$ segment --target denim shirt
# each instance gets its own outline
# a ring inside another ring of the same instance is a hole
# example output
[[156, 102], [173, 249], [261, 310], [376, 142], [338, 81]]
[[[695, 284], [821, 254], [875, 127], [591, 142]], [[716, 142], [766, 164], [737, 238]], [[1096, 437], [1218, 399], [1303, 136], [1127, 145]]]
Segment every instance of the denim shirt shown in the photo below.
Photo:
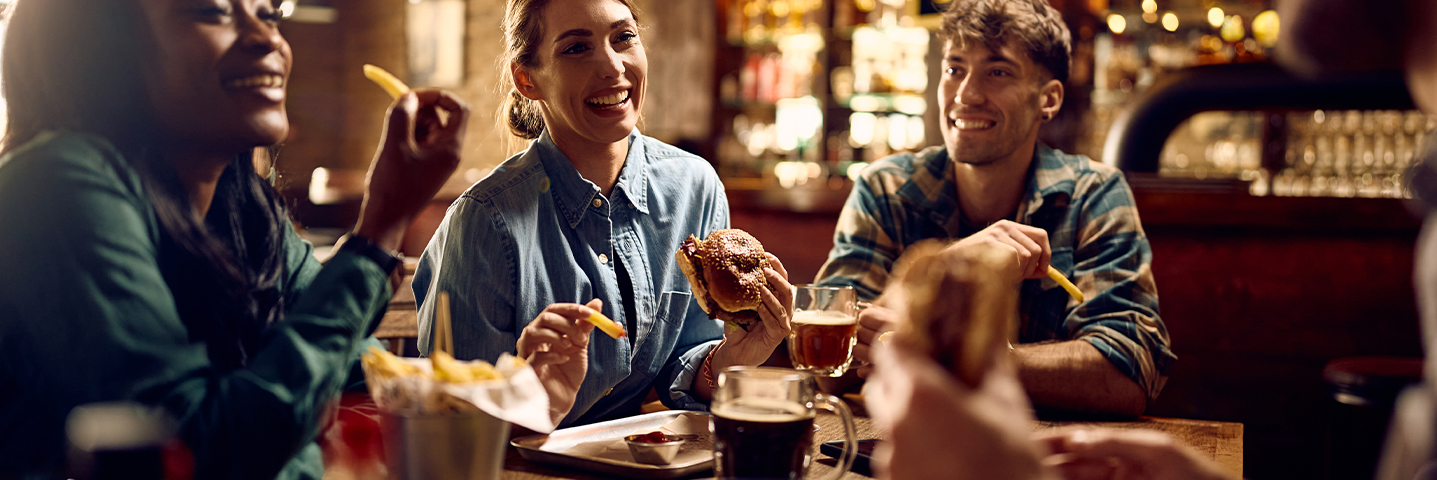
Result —
[[[595, 329], [590, 338], [588, 370], [573, 407], [560, 426], [588, 423], [635, 414], [652, 385], [666, 407], [706, 411], [706, 405], [688, 394], [696, 372], [723, 332], [721, 321], [712, 320], [692, 301], [689, 283], [674, 260], [674, 252], [689, 234], [701, 237], [728, 226], [728, 206], [722, 185], [712, 167], [703, 159], [633, 131], [629, 137], [629, 150], [618, 180], [608, 199], [596, 185], [582, 177], [545, 131], [524, 153], [508, 159], [453, 203], [423, 255], [412, 283], [419, 306], [419, 349], [426, 354], [431, 351], [435, 302], [427, 301], [440, 291], [449, 291], [455, 357], [493, 361], [503, 352], [514, 353], [521, 330], [552, 303], [586, 303], [595, 297], [603, 300], [603, 313], [623, 325], [637, 325], [630, 338], [613, 339]], [[631, 280], [634, 298], [622, 296], [614, 263], [621, 261]], [[632, 323], [624, 315], [628, 301], [638, 318]]]

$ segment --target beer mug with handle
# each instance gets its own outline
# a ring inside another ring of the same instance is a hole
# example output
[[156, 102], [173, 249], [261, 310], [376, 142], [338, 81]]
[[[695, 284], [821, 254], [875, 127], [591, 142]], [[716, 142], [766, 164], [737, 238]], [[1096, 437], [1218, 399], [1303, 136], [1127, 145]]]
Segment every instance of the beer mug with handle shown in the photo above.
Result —
[[856, 342], [858, 325], [857, 297], [854, 288], [850, 286], [837, 287], [810, 285], [798, 285], [795, 292], [794, 313], [792, 320], [792, 329], [788, 338], [788, 350], [794, 368], [820, 376], [840, 377], [846, 372], [852, 360], [852, 349]]
[[789, 369], [758, 367], [730, 367], [719, 374], [712, 402], [712, 417], [710, 428], [713, 438], [716, 477], [728, 479], [803, 479], [812, 460], [814, 423], [818, 407], [839, 414], [843, 422], [846, 442], [833, 479], [838, 479], [851, 468], [856, 455], [856, 433], [852, 414], [845, 404], [836, 397], [818, 391], [814, 377], [808, 373]]

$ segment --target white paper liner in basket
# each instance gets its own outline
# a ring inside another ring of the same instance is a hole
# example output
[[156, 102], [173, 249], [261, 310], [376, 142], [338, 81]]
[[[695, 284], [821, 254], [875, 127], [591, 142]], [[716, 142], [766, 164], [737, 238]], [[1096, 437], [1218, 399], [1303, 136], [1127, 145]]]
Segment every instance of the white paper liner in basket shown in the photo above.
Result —
[[432, 364], [428, 359], [400, 358], [405, 362], [416, 367], [426, 374], [377, 378], [367, 364], [363, 365], [368, 389], [378, 408], [384, 412], [399, 415], [441, 414], [465, 411], [475, 408], [495, 417], [541, 433], [552, 432], [556, 426], [549, 416], [548, 396], [532, 367], [505, 352], [495, 364], [503, 379], [464, 383], [443, 382], [432, 378]]

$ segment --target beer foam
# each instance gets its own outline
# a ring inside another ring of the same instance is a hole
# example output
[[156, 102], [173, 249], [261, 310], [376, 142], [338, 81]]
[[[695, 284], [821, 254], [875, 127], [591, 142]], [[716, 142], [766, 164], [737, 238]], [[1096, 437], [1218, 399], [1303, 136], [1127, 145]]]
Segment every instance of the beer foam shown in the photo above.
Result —
[[733, 420], [768, 423], [791, 422], [812, 418], [816, 415], [804, 406], [794, 401], [765, 398], [747, 398], [724, 403], [713, 408], [711, 414]]
[[797, 311], [792, 318], [792, 322], [796, 324], [819, 325], [849, 325], [857, 323], [856, 316], [848, 315], [841, 312], [827, 311]]

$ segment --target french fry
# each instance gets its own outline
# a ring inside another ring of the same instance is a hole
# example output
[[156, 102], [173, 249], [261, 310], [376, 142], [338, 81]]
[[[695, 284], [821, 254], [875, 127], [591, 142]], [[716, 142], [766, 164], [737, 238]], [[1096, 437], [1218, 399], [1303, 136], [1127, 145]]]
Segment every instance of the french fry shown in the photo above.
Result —
[[364, 64], [363, 71], [365, 76], [387, 92], [392, 98], [397, 99], [406, 93], [410, 91], [409, 87], [396, 77], [387, 71], [377, 66], [369, 64]]
[[368, 352], [362, 355], [361, 362], [368, 367], [373, 374], [382, 378], [390, 378], [406, 376], [422, 375], [424, 373], [417, 367], [405, 362], [396, 356], [375, 346], [371, 346]]
[[464, 383], [500, 379], [501, 377], [497, 369], [493, 365], [483, 361], [469, 362], [462, 362], [455, 359], [450, 355], [437, 349], [430, 356], [434, 371], [434, 375], [437, 380], [453, 383]]
[[474, 380], [471, 372], [466, 366], [461, 364], [450, 355], [441, 350], [436, 350], [430, 353], [430, 359], [432, 363], [436, 380], [454, 383], [466, 383]]
[[1047, 276], [1058, 284], [1080, 303], [1085, 302], [1085, 296], [1075, 285], [1060, 272], [1050, 265], [1047, 271]]
[[589, 316], [585, 320], [593, 324], [599, 329], [611, 337], [615, 339], [623, 338], [626, 334], [624, 328], [596, 310]]

